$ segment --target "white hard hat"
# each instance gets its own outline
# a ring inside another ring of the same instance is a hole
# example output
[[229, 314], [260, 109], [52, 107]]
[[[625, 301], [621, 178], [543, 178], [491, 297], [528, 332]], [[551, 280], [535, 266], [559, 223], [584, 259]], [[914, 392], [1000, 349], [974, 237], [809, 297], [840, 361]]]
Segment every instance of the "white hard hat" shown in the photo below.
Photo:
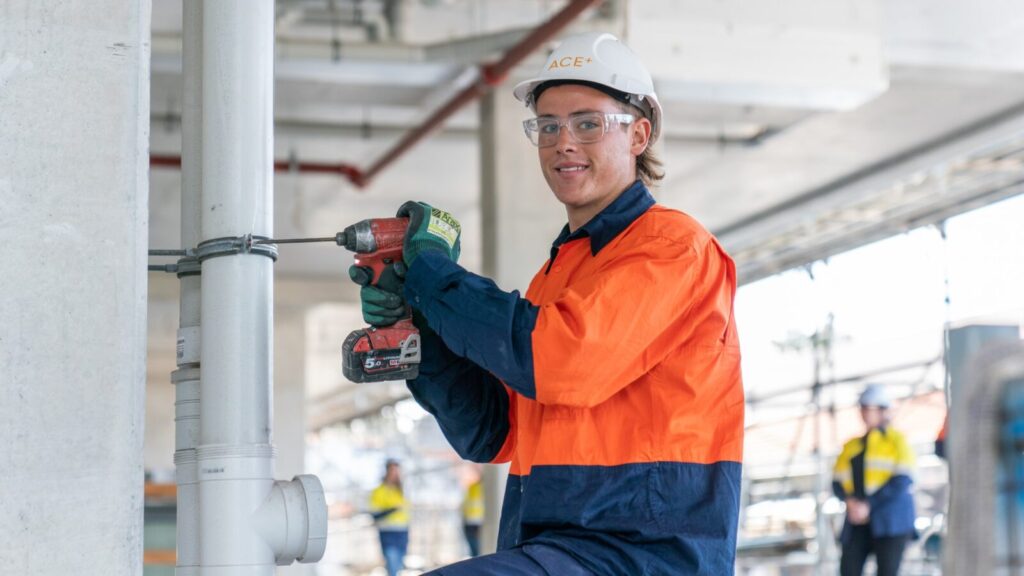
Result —
[[878, 384], [869, 384], [864, 390], [860, 396], [859, 403], [862, 406], [874, 406], [882, 408], [890, 408], [890, 402], [887, 394], [882, 386]]
[[551, 54], [538, 75], [515, 86], [513, 93], [516, 98], [535, 110], [536, 106], [534, 91], [545, 82], [595, 84], [623, 94], [631, 104], [643, 111], [652, 124], [651, 144], [657, 140], [661, 130], [662, 118], [662, 109], [655, 93], [652, 77], [636, 55], [611, 33], [590, 32], [567, 37]]

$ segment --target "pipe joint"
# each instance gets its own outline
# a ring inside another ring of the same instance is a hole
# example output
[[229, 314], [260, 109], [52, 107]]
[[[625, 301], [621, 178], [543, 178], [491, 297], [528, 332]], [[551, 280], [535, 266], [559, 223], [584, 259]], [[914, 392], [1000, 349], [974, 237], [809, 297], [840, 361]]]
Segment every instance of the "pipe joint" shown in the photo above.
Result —
[[247, 234], [242, 236], [214, 238], [200, 243], [196, 250], [196, 257], [200, 263], [210, 258], [242, 254], [253, 254], [269, 257], [272, 261], [277, 261], [278, 251], [275, 244], [258, 243], [259, 240], [272, 240], [268, 237]]
[[200, 370], [196, 364], [192, 367], [183, 367], [172, 372], [171, 380], [175, 387], [175, 443], [177, 451], [188, 450], [193, 452], [200, 440], [200, 385], [199, 376]]
[[[176, 351], [176, 362], [179, 367], [192, 366], [198, 366], [201, 358], [201, 330], [200, 326], [183, 326], [177, 330]], [[174, 382], [173, 377], [172, 373], [172, 382]]]
[[327, 510], [323, 487], [315, 475], [300, 475], [289, 481], [276, 481], [269, 495], [255, 515], [257, 531], [274, 552], [275, 563], [281, 567], [295, 562], [312, 563], [319, 561], [325, 552], [327, 532]]

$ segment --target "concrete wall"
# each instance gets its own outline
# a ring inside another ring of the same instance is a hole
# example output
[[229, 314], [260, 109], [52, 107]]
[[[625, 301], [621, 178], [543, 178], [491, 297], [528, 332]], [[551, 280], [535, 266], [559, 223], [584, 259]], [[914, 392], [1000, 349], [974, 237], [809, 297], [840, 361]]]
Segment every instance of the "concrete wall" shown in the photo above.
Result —
[[273, 442], [277, 450], [275, 462], [275, 479], [290, 480], [296, 475], [305, 473], [306, 395], [306, 364], [307, 360], [306, 333], [306, 308], [277, 306], [275, 310], [274, 333], [273, 424]]
[[5, 248], [0, 263], [0, 504], [0, 571], [6, 574], [59, 575], [137, 575], [142, 569], [142, 447], [145, 370], [149, 48], [150, 4], [147, 0], [71, 2], [52, 0], [6, 0], [0, 4], [0, 243]]

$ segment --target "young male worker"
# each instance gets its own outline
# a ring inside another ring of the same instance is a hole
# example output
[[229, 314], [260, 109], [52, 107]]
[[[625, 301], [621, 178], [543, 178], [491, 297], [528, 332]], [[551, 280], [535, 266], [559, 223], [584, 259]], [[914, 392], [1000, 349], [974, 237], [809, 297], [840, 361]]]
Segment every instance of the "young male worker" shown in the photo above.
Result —
[[[709, 233], [688, 215], [657, 205], [646, 187], [662, 177], [650, 148], [661, 130], [662, 114], [649, 74], [633, 53], [611, 34], [590, 33], [568, 38], [555, 50], [538, 76], [515, 87], [514, 94], [538, 114], [523, 125], [539, 156], [541, 170], [556, 198], [565, 206], [568, 221], [523, 298], [457, 266], [459, 225], [451, 215], [421, 203], [407, 202], [398, 213], [412, 218], [404, 247], [404, 298], [414, 309], [422, 335], [420, 377], [407, 383], [417, 401], [434, 416], [453, 447], [467, 460], [511, 464], [501, 517], [498, 551], [431, 572], [440, 575], [728, 575], [733, 574], [740, 486], [744, 404], [737, 333], [733, 317], [735, 265]], [[402, 314], [403, 297], [373, 288], [363, 288], [364, 315], [368, 322], [382, 324]]]

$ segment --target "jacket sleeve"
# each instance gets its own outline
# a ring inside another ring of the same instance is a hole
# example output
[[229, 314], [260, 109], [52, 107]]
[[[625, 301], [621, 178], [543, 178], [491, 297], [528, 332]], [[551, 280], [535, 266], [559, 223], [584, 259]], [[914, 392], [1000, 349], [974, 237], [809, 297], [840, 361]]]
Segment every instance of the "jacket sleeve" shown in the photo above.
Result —
[[422, 361], [417, 379], [407, 381], [407, 385], [416, 401], [435, 418], [448, 441], [462, 458], [476, 462], [493, 462], [513, 437], [509, 394], [498, 379], [472, 362], [452, 353], [437, 334], [424, 325], [420, 325]]
[[833, 491], [838, 499], [845, 500], [849, 495], [845, 486], [852, 485], [851, 444], [848, 442], [843, 448], [840, 454], [837, 458], [833, 470]]
[[915, 456], [913, 451], [902, 434], [897, 433], [893, 439], [896, 446], [896, 460], [892, 476], [879, 489], [869, 496], [869, 503], [873, 509], [894, 499], [907, 492], [913, 481], [915, 462]]
[[893, 476], [880, 488], [872, 494], [868, 496], [868, 501], [871, 508], [878, 508], [896, 498], [906, 492], [912, 484], [912, 480], [909, 476], [902, 474]]
[[370, 512], [374, 520], [380, 520], [399, 510], [403, 507], [403, 502], [399, 500], [389, 496], [387, 492], [378, 487], [371, 493], [370, 500]]
[[689, 341], [696, 331], [711, 328], [715, 338], [724, 337], [730, 316], [736, 276], [731, 261], [709, 240], [699, 256], [693, 246], [661, 237], [635, 238], [636, 248], [626, 249], [592, 277], [570, 287], [554, 301], [538, 308], [515, 292], [503, 292], [488, 279], [474, 275], [442, 256], [427, 253], [418, 258], [407, 274], [405, 291], [412, 306], [420, 310], [455, 355], [463, 356], [492, 372], [516, 392], [541, 403], [586, 407], [596, 406], [657, 365], [670, 352]]
[[496, 376], [515, 391], [533, 398], [532, 347], [530, 339], [536, 320], [538, 308], [515, 292], [503, 292], [490, 280], [471, 273], [445, 257], [434, 252], [426, 252], [418, 257], [407, 273], [405, 287], [407, 301], [426, 318], [430, 328], [437, 333], [451, 356], [466, 359]]
[[846, 500], [847, 496], [846, 492], [841, 483], [837, 481], [833, 480], [832, 485], [833, 494], [840, 500]]

